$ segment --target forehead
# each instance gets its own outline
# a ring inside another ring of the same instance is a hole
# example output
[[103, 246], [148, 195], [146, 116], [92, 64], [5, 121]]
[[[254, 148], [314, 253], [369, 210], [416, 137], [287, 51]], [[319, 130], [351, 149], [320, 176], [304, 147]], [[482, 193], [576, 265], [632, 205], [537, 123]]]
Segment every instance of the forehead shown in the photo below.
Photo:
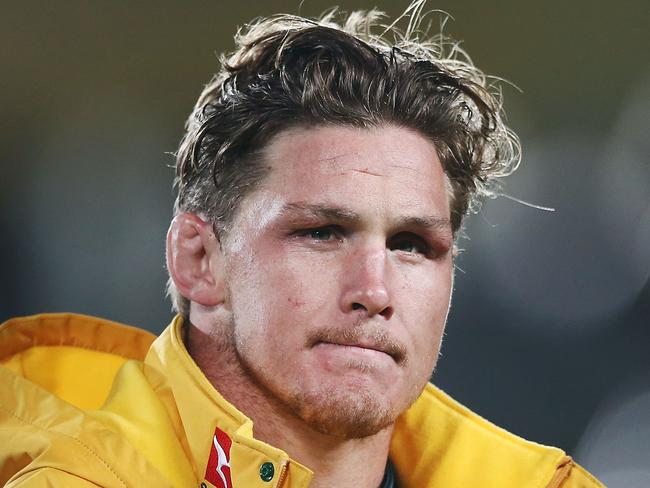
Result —
[[286, 201], [322, 199], [322, 203], [342, 204], [348, 202], [365, 203], [376, 206], [381, 204], [402, 207], [426, 207], [430, 211], [432, 206], [439, 213], [449, 215], [449, 186], [433, 143], [415, 131], [405, 128], [388, 125], [374, 128], [360, 128], [341, 126], [322, 126], [287, 130], [276, 136], [266, 148], [264, 158], [272, 169], [261, 187], [282, 195]]

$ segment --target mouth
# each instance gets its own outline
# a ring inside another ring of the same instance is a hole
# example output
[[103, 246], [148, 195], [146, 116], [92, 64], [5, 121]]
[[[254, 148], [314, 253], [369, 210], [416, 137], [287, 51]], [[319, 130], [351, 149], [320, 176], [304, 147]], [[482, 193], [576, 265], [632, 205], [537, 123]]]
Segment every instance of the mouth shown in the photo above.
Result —
[[351, 354], [365, 355], [367, 357], [376, 357], [381, 358], [390, 357], [396, 364], [401, 365], [405, 362], [406, 354], [405, 347], [391, 338], [384, 332], [382, 331], [368, 337], [358, 337], [355, 332], [346, 331], [342, 334], [328, 331], [312, 343], [312, 347], [324, 348], [347, 352]]
[[332, 346], [336, 347], [347, 348], [351, 350], [359, 350], [360, 353], [366, 351], [369, 353], [381, 353], [389, 356], [395, 359], [393, 354], [386, 350], [376, 345], [370, 345], [357, 343], [337, 342], [319, 341], [315, 343], [314, 347], [321, 346]]

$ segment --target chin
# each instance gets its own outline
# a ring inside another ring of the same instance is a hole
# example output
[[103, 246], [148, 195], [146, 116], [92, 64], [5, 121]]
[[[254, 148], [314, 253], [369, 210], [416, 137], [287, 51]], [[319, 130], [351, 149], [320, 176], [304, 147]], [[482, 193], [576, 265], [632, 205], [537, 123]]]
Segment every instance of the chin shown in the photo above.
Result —
[[323, 434], [344, 439], [357, 439], [375, 435], [393, 424], [401, 412], [396, 410], [387, 399], [378, 397], [365, 391], [347, 391], [343, 389], [332, 388], [332, 389], [307, 394], [297, 393], [287, 402], [290, 409], [312, 429]]

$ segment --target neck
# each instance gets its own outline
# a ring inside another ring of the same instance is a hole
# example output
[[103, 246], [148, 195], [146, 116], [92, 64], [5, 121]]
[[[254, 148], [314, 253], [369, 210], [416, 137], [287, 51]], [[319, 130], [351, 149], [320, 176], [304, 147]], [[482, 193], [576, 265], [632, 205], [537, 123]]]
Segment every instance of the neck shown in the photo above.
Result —
[[378, 488], [383, 476], [392, 432], [391, 426], [373, 435], [358, 439], [349, 439], [318, 432], [288, 409], [265, 390], [242, 368], [227, 331], [214, 324], [201, 323], [201, 318], [193, 317], [193, 325], [188, 324], [187, 349], [196, 363], [220, 394], [253, 421], [255, 437], [285, 451], [293, 459], [310, 468], [315, 473], [312, 484], [315, 488], [335, 486], [339, 487]]

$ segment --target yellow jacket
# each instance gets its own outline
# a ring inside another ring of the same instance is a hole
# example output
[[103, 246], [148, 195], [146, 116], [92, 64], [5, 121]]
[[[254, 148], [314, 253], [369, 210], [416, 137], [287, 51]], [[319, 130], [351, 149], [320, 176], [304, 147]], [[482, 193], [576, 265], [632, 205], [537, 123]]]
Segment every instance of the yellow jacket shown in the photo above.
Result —
[[[96, 486], [137, 487], [210, 487], [228, 483], [234, 488], [307, 488], [312, 471], [289, 458], [285, 452], [253, 438], [253, 423], [214, 389], [189, 356], [181, 339], [182, 319], [177, 318], [157, 339], [148, 332], [104, 320], [75, 314], [46, 314], [7, 321], [0, 328], [0, 483], [10, 487], [66, 486], [71, 488]], [[390, 451], [402, 488], [510, 488], [589, 488], [603, 486], [560, 450], [525, 441], [493, 425], [462, 406], [430, 384], [418, 401], [398, 419]]]

